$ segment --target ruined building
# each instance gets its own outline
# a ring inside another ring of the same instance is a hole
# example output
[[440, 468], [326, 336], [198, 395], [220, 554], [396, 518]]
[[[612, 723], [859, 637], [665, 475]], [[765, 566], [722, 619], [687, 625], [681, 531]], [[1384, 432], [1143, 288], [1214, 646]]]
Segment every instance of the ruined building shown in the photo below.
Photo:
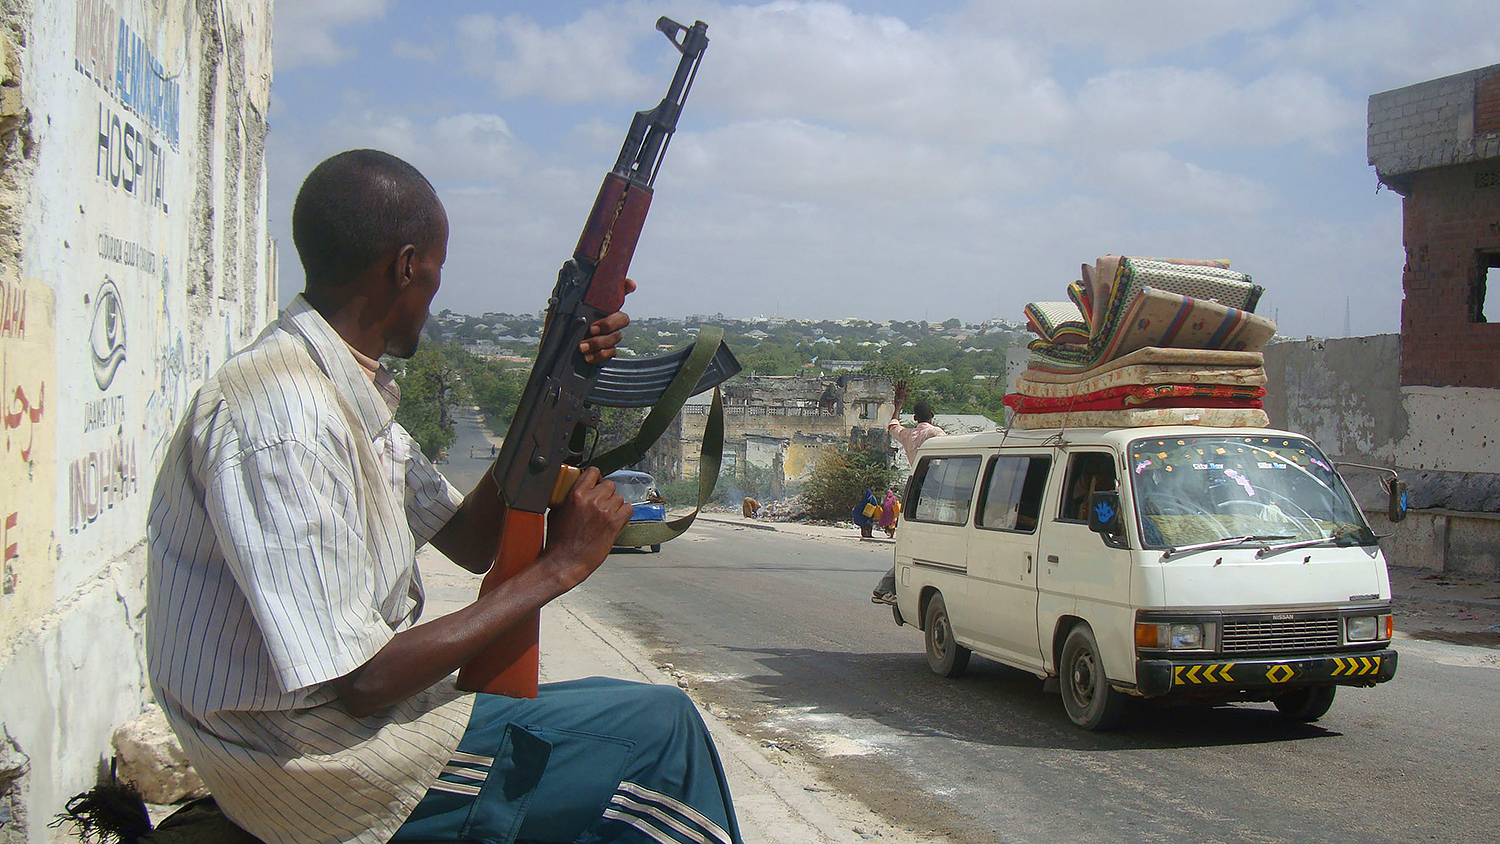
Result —
[[274, 245], [266, 233], [264, 149], [271, 73], [271, 0], [223, 0], [165, 3], [142, 0], [18, 0], [0, 4], [0, 555], [0, 844], [42, 844], [66, 833], [47, 829], [68, 798], [91, 786], [108, 766], [115, 727], [136, 717], [150, 698], [143, 661], [146, 511], [156, 468], [188, 398], [204, 378], [273, 316], [277, 302]]
[[[894, 387], [889, 377], [844, 373], [828, 376], [737, 376], [722, 386], [725, 408], [725, 454], [722, 472], [724, 478], [743, 477], [747, 466], [771, 471], [773, 494], [777, 496], [806, 478], [821, 451], [849, 444], [881, 448], [888, 448], [889, 438], [884, 428], [894, 409]], [[697, 476], [699, 451], [712, 393], [695, 396], [638, 467], [664, 481]]]

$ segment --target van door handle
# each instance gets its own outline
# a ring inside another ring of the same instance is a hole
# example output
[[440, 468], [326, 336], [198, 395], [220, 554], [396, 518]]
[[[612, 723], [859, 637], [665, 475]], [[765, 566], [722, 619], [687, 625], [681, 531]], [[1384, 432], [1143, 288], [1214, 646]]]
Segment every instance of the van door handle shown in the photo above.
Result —
[[1057, 555], [1048, 555], [1047, 560], [1049, 564], [1059, 564], [1059, 559]]
[[1033, 557], [1032, 553], [1028, 552], [1025, 555], [1028, 565], [1027, 570], [1027, 574], [1031, 574], [1033, 567]]

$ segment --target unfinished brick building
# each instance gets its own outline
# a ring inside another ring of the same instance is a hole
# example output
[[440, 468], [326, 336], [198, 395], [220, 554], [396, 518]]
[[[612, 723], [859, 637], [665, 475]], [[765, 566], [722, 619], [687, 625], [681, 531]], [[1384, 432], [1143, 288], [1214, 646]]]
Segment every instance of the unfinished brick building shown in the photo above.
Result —
[[1368, 156], [1381, 182], [1403, 196], [1405, 262], [1403, 274], [1404, 297], [1401, 326], [1402, 385], [1500, 388], [1500, 65], [1495, 65], [1374, 95], [1369, 100]]

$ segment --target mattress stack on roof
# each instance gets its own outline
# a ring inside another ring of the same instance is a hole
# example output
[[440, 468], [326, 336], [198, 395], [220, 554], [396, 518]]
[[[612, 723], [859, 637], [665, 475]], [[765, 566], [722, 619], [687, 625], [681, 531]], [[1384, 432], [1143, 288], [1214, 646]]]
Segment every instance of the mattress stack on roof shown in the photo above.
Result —
[[1068, 287], [1070, 302], [1031, 303], [1026, 309], [1029, 328], [1040, 337], [1030, 344], [1030, 360], [1005, 403], [1014, 410], [1013, 428], [1082, 427], [1125, 427], [1172, 424], [1195, 424], [1222, 427], [1267, 425], [1261, 402], [1266, 381], [1261, 350], [1275, 333], [1275, 323], [1252, 313], [1263, 290], [1246, 275], [1228, 270], [1228, 261], [1195, 261], [1107, 256], [1083, 268], [1082, 278]]

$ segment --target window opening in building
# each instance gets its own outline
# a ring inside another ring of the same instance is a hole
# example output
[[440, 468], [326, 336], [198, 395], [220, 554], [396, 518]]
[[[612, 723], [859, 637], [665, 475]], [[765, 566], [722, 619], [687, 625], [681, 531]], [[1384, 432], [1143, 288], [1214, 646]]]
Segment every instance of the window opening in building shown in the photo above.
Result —
[[1481, 250], [1477, 254], [1473, 300], [1475, 307], [1472, 322], [1500, 322], [1500, 250], [1492, 251]]

